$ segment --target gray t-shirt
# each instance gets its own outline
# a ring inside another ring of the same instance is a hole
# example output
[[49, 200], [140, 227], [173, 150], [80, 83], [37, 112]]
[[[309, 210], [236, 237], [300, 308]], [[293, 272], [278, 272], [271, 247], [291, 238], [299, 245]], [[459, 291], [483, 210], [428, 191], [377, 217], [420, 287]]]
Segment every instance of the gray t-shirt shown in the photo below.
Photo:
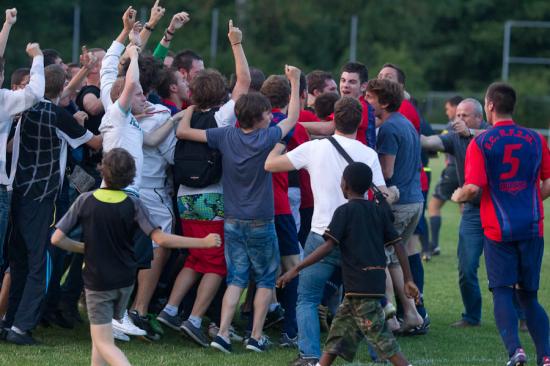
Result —
[[271, 173], [265, 171], [264, 164], [269, 153], [282, 136], [282, 130], [277, 126], [264, 129], [258, 129], [246, 134], [239, 128], [229, 127], [208, 129], [206, 132], [208, 145], [212, 148], [218, 149], [222, 154], [223, 175], [222, 180], [224, 195], [225, 217], [230, 218], [247, 220], [256, 219], [274, 219], [274, 203]]
[[388, 186], [395, 185], [399, 189], [400, 197], [397, 204], [406, 204], [423, 202], [424, 200], [421, 189], [420, 179], [421, 159], [421, 147], [418, 133], [412, 124], [400, 112], [395, 112], [385, 121], [379, 129], [377, 140], [377, 150], [379, 155], [391, 155], [395, 156], [394, 172], [392, 178], [386, 182]]

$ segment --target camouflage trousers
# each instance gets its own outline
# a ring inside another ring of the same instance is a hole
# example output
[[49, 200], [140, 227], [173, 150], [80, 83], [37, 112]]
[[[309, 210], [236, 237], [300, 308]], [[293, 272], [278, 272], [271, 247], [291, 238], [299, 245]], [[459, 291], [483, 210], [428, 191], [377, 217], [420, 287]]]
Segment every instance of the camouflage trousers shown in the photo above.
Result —
[[360, 342], [366, 337], [367, 341], [373, 346], [379, 357], [388, 359], [400, 351], [399, 346], [394, 336], [388, 329], [386, 325], [384, 312], [378, 299], [356, 296], [346, 296], [339, 307], [331, 326], [324, 350], [325, 352], [339, 356], [349, 362], [353, 361]]

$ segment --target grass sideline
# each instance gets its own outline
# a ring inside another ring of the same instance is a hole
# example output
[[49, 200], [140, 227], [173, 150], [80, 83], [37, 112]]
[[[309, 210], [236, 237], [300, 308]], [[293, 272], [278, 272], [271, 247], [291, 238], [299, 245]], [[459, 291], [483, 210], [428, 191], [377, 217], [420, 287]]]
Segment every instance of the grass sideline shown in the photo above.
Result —
[[[492, 300], [486, 286], [486, 275], [483, 259], [479, 272], [483, 298], [483, 312], [482, 327], [474, 329], [452, 329], [448, 325], [460, 318], [462, 307], [458, 286], [456, 247], [460, 215], [456, 204], [448, 203], [444, 206], [441, 240], [442, 254], [425, 265], [426, 286], [425, 291], [426, 305], [432, 320], [430, 332], [425, 336], [398, 339], [404, 353], [413, 365], [456, 366], [477, 365], [482, 366], [505, 365], [507, 356], [497, 332], [492, 314]], [[283, 350], [275, 348], [264, 354], [250, 353], [237, 344], [233, 355], [225, 355], [215, 350], [200, 348], [190, 341], [167, 328], [166, 335], [160, 342], [153, 344], [134, 339], [129, 343], [118, 343], [133, 365], [187, 365], [191, 366], [224, 365], [242, 366], [247, 365], [287, 365], [296, 355], [296, 350]], [[86, 365], [90, 364], [90, 346], [89, 329], [86, 323], [71, 331], [55, 328], [38, 328], [33, 335], [43, 344], [36, 347], [17, 347], [4, 342], [0, 343], [0, 366], [7, 365], [28, 366]], [[539, 299], [544, 307], [550, 310], [550, 284], [544, 280], [550, 271], [550, 260], [547, 254], [544, 259]], [[338, 359], [335, 365], [372, 365], [364, 343], [359, 350], [355, 363], [350, 364]], [[431, 160], [432, 174], [432, 190], [438, 180], [443, 163], [443, 157]], [[534, 348], [528, 334], [522, 334], [523, 345], [527, 351], [530, 365], [536, 365]], [[547, 219], [544, 226], [547, 234], [550, 230], [550, 225]], [[550, 212], [550, 201], [545, 203], [546, 212]], [[272, 333], [272, 339], [277, 340], [278, 334]]]

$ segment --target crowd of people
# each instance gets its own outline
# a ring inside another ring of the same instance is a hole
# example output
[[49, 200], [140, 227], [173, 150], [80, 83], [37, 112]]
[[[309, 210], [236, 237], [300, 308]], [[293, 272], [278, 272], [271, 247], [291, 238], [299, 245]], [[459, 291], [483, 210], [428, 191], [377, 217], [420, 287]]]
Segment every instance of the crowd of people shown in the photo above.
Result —
[[[170, 51], [171, 41], [191, 19], [187, 12], [174, 14], [153, 52], [146, 49], [150, 35], [159, 29], [166, 10], [156, 1], [146, 24], [136, 21], [136, 11], [130, 6], [122, 15], [122, 30], [107, 48], [83, 48], [79, 64], [65, 64], [59, 52], [29, 42], [26, 51], [33, 64], [13, 71], [10, 89], [0, 89], [0, 338], [16, 345], [37, 345], [32, 331], [39, 325], [71, 329], [83, 320], [77, 304], [84, 302], [92, 341], [91, 365], [129, 365], [129, 361], [114, 342], [139, 337], [155, 343], [169, 328], [187, 335], [194, 344], [231, 354], [235, 342], [243, 342], [247, 350], [264, 353], [273, 343], [299, 351], [292, 365], [331, 365], [338, 356], [351, 362], [362, 339], [368, 342], [370, 357], [405, 366], [410, 364], [400, 350], [395, 335], [421, 336], [429, 333], [430, 321], [424, 289], [424, 263], [440, 252], [441, 207], [448, 199], [458, 203], [461, 210], [458, 246], [459, 287], [465, 311], [453, 327], [478, 327], [481, 322], [481, 292], [477, 275], [480, 257], [484, 253], [497, 326], [509, 357], [507, 365], [522, 366], [528, 361], [518, 336], [518, 328], [527, 328], [536, 346], [538, 366], [550, 366], [549, 319], [537, 299], [543, 250], [543, 200], [550, 196], [550, 153], [544, 137], [513, 122], [516, 93], [508, 84], [495, 82], [488, 87], [483, 104], [473, 98], [455, 97], [447, 100], [448, 132], [436, 136], [405, 89], [405, 71], [388, 62], [372, 80], [364, 63], [349, 62], [342, 66], [339, 80], [321, 69], [307, 73], [287, 64], [280, 75], [265, 76], [260, 69], [248, 66], [242, 31], [228, 21], [228, 42], [233, 54], [235, 71], [228, 80], [217, 70], [206, 68], [203, 60], [194, 50]], [[430, 175], [428, 159], [432, 152], [446, 152], [446, 166], [428, 205], [429, 221], [425, 217]], [[0, 35], [0, 85], [3, 80], [8, 36], [17, 19], [17, 9], [8, 9]], [[263, 331], [280, 322], [279, 342], [271, 342]], [[243, 330], [233, 326], [237, 312], [245, 325]], [[321, 331], [329, 332], [322, 352]]]

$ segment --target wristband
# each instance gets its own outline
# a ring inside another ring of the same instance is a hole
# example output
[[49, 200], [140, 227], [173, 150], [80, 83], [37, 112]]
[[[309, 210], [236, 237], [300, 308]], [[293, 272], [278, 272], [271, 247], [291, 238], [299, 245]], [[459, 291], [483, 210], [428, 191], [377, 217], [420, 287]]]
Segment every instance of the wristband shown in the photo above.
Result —
[[163, 37], [166, 42], [171, 42], [172, 38], [170, 38], [169, 39], [168, 34], [166, 31]]
[[152, 32], [154, 31], [154, 28], [152, 27], [147, 23], [146, 22], [144, 27], [147, 31]]
[[170, 34], [168, 35], [174, 36], [174, 32], [170, 32], [168, 29], [168, 27], [165, 31], [165, 33]]
[[243, 42], [238, 42], [236, 43], [232, 43], [233, 46], [238, 45], [239, 45]]

